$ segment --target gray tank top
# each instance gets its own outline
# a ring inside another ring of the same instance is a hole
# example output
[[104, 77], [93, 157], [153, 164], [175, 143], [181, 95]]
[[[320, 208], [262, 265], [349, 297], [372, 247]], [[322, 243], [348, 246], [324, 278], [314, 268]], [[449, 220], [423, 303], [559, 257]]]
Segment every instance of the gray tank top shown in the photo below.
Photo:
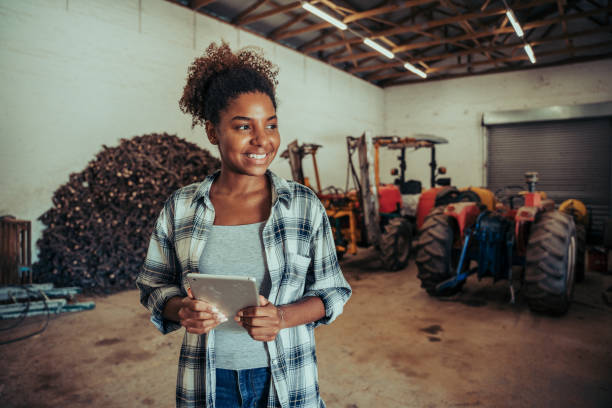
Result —
[[[262, 239], [263, 222], [253, 224], [228, 226], [220, 225], [213, 225], [208, 237], [204, 250], [199, 260], [199, 273], [223, 275], [246, 276], [254, 277], [260, 294], [267, 298], [270, 292], [271, 284], [270, 277], [266, 267], [264, 249]], [[229, 331], [220, 328], [215, 330], [215, 352], [217, 368], [236, 370], [249, 369], [269, 366], [269, 358], [263, 342], [253, 340], [246, 331], [239, 332]], [[227, 316], [229, 320], [235, 316]]]

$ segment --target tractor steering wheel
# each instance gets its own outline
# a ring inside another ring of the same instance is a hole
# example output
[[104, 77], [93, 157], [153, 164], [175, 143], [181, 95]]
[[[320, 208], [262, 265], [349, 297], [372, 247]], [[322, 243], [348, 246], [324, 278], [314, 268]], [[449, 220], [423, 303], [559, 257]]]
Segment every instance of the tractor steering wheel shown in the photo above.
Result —
[[[505, 205], [509, 205], [510, 209], [514, 209], [514, 203], [515, 199], [519, 199], [524, 201], [524, 197], [520, 193], [526, 189], [522, 186], [518, 185], [508, 185], [510, 186], [505, 186], [496, 190], [494, 194], [498, 201], [502, 202]], [[519, 207], [523, 203], [519, 202]]]

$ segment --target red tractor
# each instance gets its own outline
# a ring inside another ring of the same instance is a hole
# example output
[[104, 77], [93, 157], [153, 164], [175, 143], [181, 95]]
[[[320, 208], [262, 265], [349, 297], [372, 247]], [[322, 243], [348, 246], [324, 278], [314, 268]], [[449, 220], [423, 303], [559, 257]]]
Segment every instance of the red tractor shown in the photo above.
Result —
[[[345, 253], [356, 254], [358, 246], [373, 246], [377, 249], [384, 268], [391, 271], [399, 270], [405, 267], [411, 255], [413, 238], [416, 234], [417, 215], [404, 212], [402, 194], [421, 194], [421, 182], [405, 181], [406, 157], [406, 149], [415, 149], [428, 148], [431, 152], [431, 174], [432, 184], [450, 184], [450, 179], [437, 178], [437, 174], [443, 174], [444, 170], [438, 169], [435, 160], [435, 145], [448, 142], [444, 139], [429, 135], [418, 135], [414, 138], [391, 136], [381, 136], [373, 137], [366, 133], [359, 137], [347, 136], [348, 171], [353, 181], [354, 189], [349, 190], [348, 185], [344, 190], [336, 187], [321, 188], [316, 157], [317, 150], [322, 146], [314, 144], [306, 144], [298, 145], [297, 141], [291, 142], [280, 156], [289, 160], [293, 179], [314, 189], [325, 206], [334, 234], [338, 257], [341, 258]], [[393, 184], [381, 184], [379, 173], [379, 152], [380, 148], [399, 150], [400, 171], [394, 170], [392, 174], [398, 176]], [[302, 160], [307, 155], [312, 155], [316, 184], [316, 188], [310, 186], [308, 179], [303, 175]], [[419, 206], [419, 212], [428, 211], [435, 204], [432, 200], [429, 205]], [[358, 167], [354, 166], [353, 159], [354, 154], [358, 155]]]
[[[494, 280], [507, 279], [510, 283], [511, 302], [515, 299], [513, 267], [519, 266], [521, 287], [530, 309], [534, 311], [560, 315], [567, 311], [571, 301], [575, 280], [584, 276], [584, 227], [581, 222], [586, 216], [584, 205], [576, 200], [569, 200], [560, 207], [562, 211], [557, 210], [553, 201], [547, 199], [544, 193], [536, 191], [537, 173], [529, 172], [525, 175], [529, 191], [509, 195], [505, 197], [509, 205], [498, 203], [494, 211], [477, 201], [460, 201], [433, 208], [422, 225], [417, 245], [416, 261], [421, 285], [431, 296], [449, 296], [459, 291], [470, 274], [477, 274], [479, 278], [491, 276]], [[523, 202], [516, 209], [514, 203], [518, 200]]]

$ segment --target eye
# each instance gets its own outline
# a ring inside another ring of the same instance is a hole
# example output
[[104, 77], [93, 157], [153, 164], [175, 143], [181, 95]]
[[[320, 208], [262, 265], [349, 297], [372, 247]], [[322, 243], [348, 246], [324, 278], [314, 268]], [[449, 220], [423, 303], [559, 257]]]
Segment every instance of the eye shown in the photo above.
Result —
[[241, 124], [243, 125], [239, 125], [235, 128], [238, 130], [246, 130], [250, 129], [250, 126], [247, 124]]
[[267, 127], [269, 129], [276, 129], [278, 128], [278, 124], [274, 123], [270, 123], [272, 124], [268, 124]]

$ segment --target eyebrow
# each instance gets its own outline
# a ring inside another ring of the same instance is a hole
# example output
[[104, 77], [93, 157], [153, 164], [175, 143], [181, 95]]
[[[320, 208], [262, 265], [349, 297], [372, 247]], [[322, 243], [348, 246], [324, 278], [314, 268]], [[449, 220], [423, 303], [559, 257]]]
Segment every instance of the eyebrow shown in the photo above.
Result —
[[[231, 119], [234, 120], [239, 120], [250, 121], [252, 118], [241, 116], [235, 116]], [[274, 115], [268, 118], [267, 117], [267, 121], [274, 120], [272, 119], [277, 119], [277, 115]]]

